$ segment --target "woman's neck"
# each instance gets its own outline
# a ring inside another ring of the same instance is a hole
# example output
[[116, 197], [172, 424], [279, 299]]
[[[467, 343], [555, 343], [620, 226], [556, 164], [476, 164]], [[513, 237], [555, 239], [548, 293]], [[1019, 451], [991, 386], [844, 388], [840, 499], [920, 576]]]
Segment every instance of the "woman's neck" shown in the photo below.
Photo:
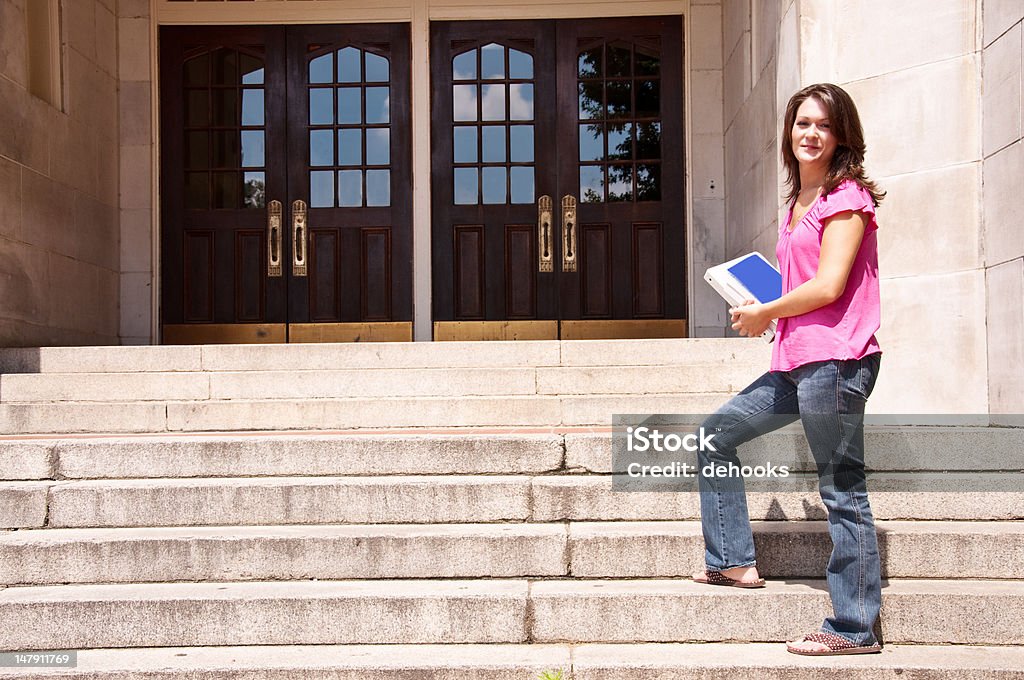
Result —
[[827, 168], [810, 167], [800, 166], [800, 184], [801, 192], [806, 191], [808, 192], [815, 191], [823, 186], [827, 175]]

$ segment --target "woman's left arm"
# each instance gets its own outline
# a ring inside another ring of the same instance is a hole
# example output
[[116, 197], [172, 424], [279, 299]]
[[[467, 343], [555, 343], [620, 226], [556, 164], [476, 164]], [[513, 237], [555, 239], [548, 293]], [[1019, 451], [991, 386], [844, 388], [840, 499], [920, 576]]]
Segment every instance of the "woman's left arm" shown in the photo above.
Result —
[[772, 319], [796, 316], [812, 311], [835, 301], [843, 294], [855, 258], [860, 246], [866, 227], [865, 215], [859, 212], [847, 211], [835, 215], [825, 220], [817, 271], [814, 277], [776, 300], [765, 304], [753, 303], [730, 309], [732, 328], [747, 336], [756, 336], [762, 334]]

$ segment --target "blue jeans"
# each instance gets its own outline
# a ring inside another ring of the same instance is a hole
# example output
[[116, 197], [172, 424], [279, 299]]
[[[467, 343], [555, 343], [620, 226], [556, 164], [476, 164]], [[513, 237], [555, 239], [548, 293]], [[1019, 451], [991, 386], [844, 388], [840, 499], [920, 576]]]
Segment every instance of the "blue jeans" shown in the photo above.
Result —
[[[820, 496], [828, 512], [828, 521], [833, 547], [826, 574], [834, 615], [826, 619], [820, 630], [840, 635], [861, 646], [877, 642], [872, 630], [880, 610], [880, 564], [875, 527], [867, 496], [864, 467], [863, 412], [879, 370], [880, 354], [875, 353], [858, 360], [835, 360], [810, 363], [787, 372], [767, 372], [729, 401], [703, 423], [708, 431], [720, 430], [714, 437], [716, 451], [698, 451], [699, 471], [709, 464], [740, 465], [735, 448], [758, 436], [800, 419], [818, 470]], [[742, 477], [698, 477], [707, 569], [718, 570], [755, 565], [754, 545]]]

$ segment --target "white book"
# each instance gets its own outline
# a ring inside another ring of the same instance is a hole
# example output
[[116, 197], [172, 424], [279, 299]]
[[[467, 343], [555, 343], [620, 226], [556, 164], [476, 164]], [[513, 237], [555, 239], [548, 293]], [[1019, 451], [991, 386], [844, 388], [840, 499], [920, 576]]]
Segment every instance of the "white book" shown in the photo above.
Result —
[[[745, 301], [753, 299], [760, 303], [766, 303], [781, 297], [782, 282], [780, 272], [762, 255], [756, 251], [710, 268], [705, 273], [704, 278], [732, 307], [742, 305]], [[777, 324], [773, 319], [761, 337], [770, 343], [774, 340]]]

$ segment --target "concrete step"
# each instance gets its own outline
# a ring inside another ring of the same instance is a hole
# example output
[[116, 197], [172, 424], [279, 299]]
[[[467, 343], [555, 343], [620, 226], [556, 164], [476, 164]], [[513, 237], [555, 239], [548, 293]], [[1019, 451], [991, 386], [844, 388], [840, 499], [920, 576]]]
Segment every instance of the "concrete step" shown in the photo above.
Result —
[[[703, 543], [699, 522], [615, 522], [603, 523], [233, 527], [54, 529], [0, 533], [0, 585], [322, 579], [572, 577], [587, 578], [658, 578], [688, 576], [703, 566]], [[878, 522], [883, 578], [983, 578], [992, 576], [991, 555], [997, 554], [1012, 564], [1024, 558], [1024, 522]], [[813, 578], [822, 576], [832, 547], [825, 522], [757, 522], [753, 525], [759, 568], [771, 578]]]
[[530, 517], [530, 476], [488, 476], [317, 477], [87, 481], [54, 484], [49, 491], [48, 526], [54, 528], [85, 527], [142, 527], [224, 525], [343, 524], [410, 523], [466, 523], [524, 521]]
[[[598, 521], [672, 521], [700, 519], [699, 498], [696, 492], [613, 492], [609, 477], [586, 475], [442, 475], [418, 476], [215, 478], [17, 482], [0, 482], [0, 528], [48, 528], [285, 525], [289, 524], [460, 523]], [[876, 520], [1024, 520], [1024, 491], [998, 492], [872, 492], [871, 503]], [[748, 509], [752, 520], [825, 520], [826, 512], [816, 491], [748, 492]]]
[[[532, 478], [532, 521], [544, 522], [565, 521], [642, 521], [700, 519], [699, 498], [696, 492], [618, 492], [612, 490], [610, 478], [596, 475], [551, 475]], [[870, 500], [874, 517], [881, 520], [1024, 520], [1024, 491], [914, 491], [898, 490], [889, 492], [871, 491]], [[746, 495], [751, 520], [825, 520], [828, 514], [815, 491], [775, 492], [750, 492]]]
[[[776, 581], [759, 591], [710, 587], [683, 580], [614, 581], [421, 581], [392, 580], [178, 584], [83, 585], [9, 588], [0, 591], [0, 647], [7, 650], [230, 645], [567, 642], [781, 641], [815, 629], [832, 609], [824, 581]], [[1024, 606], [1024, 584], [999, 581], [963, 581], [908, 580], [885, 583], [880, 631], [886, 643], [1021, 645], [1024, 639], [1019, 623]]]
[[229, 401], [84, 403], [80, 402], [46, 403], [0, 403], [0, 434], [135, 433], [294, 430], [341, 430], [365, 428], [446, 427], [515, 427], [610, 426], [614, 413], [704, 413], [712, 411], [728, 398], [728, 393], [692, 393], [688, 394], [642, 395], [465, 397], [458, 399], [445, 397]]
[[[535, 435], [503, 427], [404, 435], [385, 430], [368, 433], [322, 433], [207, 435], [170, 434], [159, 436], [0, 439], [0, 480], [321, 475], [544, 473], [558, 470], [607, 474], [612, 470], [612, 432], [566, 429]], [[942, 472], [1005, 471], [1024, 469], [1024, 430], [1014, 428], [936, 427], [869, 428], [865, 436], [869, 466], [872, 471]], [[745, 465], [788, 464], [795, 470], [814, 470], [803, 431], [773, 432], [743, 446], [738, 454]]]
[[0, 374], [0, 401], [7, 403], [42, 402], [175, 401], [298, 399], [444, 396], [451, 397], [508, 395], [673, 394], [739, 391], [764, 371], [761, 364], [684, 364], [670, 368], [649, 366], [478, 368], [378, 368], [374, 369], [216, 372], [86, 373]]
[[663, 365], [752, 362], [766, 367], [772, 349], [764, 343], [740, 338], [684, 339], [406, 343], [353, 343], [331, 344], [186, 346], [0, 348], [0, 373], [87, 373], [173, 371], [317, 370], [326, 367], [333, 369], [360, 368], [403, 368], [646, 365]]
[[519, 680], [538, 677], [539, 672], [560, 670], [574, 680], [726, 680], [741, 678], [831, 680], [839, 674], [847, 680], [1019, 680], [1024, 674], [1024, 649], [1017, 647], [910, 645], [888, 645], [881, 654], [852, 657], [794, 657], [780, 644], [676, 643], [640, 644], [345, 645], [218, 647], [173, 647], [142, 649], [79, 650], [76, 669], [0, 669], [1, 680], [63, 677], [75, 680], [126, 680], [134, 678], [233, 680], [243, 677], [252, 680], [376, 680], [399, 678], [430, 678], [434, 680]]

